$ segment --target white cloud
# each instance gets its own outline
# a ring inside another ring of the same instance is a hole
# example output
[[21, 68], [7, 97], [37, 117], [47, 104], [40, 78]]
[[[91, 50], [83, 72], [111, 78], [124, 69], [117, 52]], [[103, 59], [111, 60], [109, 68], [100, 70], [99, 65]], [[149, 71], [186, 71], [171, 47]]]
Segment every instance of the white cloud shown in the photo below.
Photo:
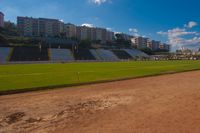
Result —
[[5, 19], [6, 21], [11, 20], [12, 21], [16, 20], [16, 16], [18, 16], [23, 12], [19, 11], [21, 10], [15, 7], [7, 6], [6, 6], [1, 10], [3, 11], [5, 15]]
[[99, 5], [103, 4], [104, 3], [110, 1], [108, 0], [89, 0], [89, 2]]
[[85, 23], [80, 26], [83, 26], [90, 27], [91, 28], [95, 26], [93, 24]]
[[129, 33], [130, 31], [133, 35], [134, 36], [140, 36], [137, 29], [135, 28], [129, 28]]
[[[179, 48], [183, 46], [187, 46], [185, 47], [192, 45], [199, 45], [200, 47], [200, 40], [199, 33], [195, 31], [187, 31], [189, 30], [185, 27], [186, 28], [177, 28], [171, 29], [166, 32], [160, 31], [156, 33], [160, 35], [167, 36], [168, 38], [168, 43], [172, 45], [172, 47], [179, 47]], [[192, 27], [195, 25], [193, 24], [188, 24], [189, 25], [186, 27], [190, 28], [188, 27]]]
[[[189, 39], [184, 41], [185, 45], [189, 45], [198, 44], [200, 43], [200, 37], [195, 37], [191, 39]], [[199, 46], [200, 46], [200, 45], [199, 44]]]
[[198, 23], [193, 21], [188, 22], [190, 23], [184, 25], [184, 27], [188, 28], [192, 28], [198, 25]]
[[180, 36], [189, 35], [196, 35], [199, 33], [195, 32], [190, 32], [185, 30], [187, 29], [183, 28], [182, 29], [180, 28], [173, 28], [175, 29], [171, 29], [166, 32], [162, 32], [162, 31], [157, 32], [158, 34], [163, 35], [167, 35], [171, 38], [180, 37]]
[[108, 28], [110, 27], [106, 28], [108, 31], [112, 31], [112, 28]]
[[137, 33], [139, 31], [137, 29], [133, 28], [129, 28], [129, 32], [133, 32]]

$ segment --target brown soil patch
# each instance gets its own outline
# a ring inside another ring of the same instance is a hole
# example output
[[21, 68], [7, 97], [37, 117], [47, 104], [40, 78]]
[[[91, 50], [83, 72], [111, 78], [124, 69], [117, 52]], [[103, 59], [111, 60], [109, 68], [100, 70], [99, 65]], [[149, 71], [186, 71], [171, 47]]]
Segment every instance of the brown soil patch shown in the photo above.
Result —
[[83, 132], [84, 133], [124, 133], [147, 133], [180, 133], [184, 132], [191, 133], [200, 133], [200, 84], [199, 80], [200, 76], [200, 71], [193, 71], [195, 72], [190, 72], [137, 79], [90, 85], [46, 91], [33, 92], [21, 94], [9, 95], [0, 97], [0, 133], [17, 132], [17, 133], [26, 132], [39, 132], [77, 133]]

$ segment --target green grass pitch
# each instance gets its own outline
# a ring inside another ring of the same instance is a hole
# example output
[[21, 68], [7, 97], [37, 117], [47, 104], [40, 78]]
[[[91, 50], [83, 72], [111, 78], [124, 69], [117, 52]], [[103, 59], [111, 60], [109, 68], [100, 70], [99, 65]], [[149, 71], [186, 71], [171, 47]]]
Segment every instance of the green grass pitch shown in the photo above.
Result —
[[24, 64], [4, 65], [0, 65], [0, 92], [14, 90], [37, 88], [44, 88], [69, 85], [73, 85], [82, 83], [86, 83], [98, 81], [102, 81], [129, 78], [133, 78], [160, 74], [172, 72], [179, 72], [183, 71], [200, 69], [200, 61], [157, 61], [159, 62], [153, 61], [139, 61], [137, 62], [107, 62], [101, 63], [103, 62], [93, 63], [76, 63], [40, 64]]

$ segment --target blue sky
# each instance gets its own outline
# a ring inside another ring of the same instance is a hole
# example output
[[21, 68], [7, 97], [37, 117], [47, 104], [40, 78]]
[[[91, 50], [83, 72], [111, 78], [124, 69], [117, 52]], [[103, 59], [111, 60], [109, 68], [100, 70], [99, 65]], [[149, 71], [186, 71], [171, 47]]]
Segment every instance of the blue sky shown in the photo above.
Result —
[[91, 24], [94, 26], [101, 27], [110, 28], [114, 31], [127, 33], [135, 35], [145, 36], [155, 40], [159, 40], [170, 43], [175, 47], [187, 46], [190, 47], [200, 47], [200, 34], [199, 36], [200, 28], [200, 14], [199, 16], [200, 9], [199, 7], [200, 1], [198, 0], [135, 0], [0, 0], [0, 11], [4, 12], [6, 20], [10, 20], [16, 23], [16, 16], [27, 16], [38, 17], [55, 18], [60, 19], [67, 23], [68, 21], [77, 25], [87, 24]]

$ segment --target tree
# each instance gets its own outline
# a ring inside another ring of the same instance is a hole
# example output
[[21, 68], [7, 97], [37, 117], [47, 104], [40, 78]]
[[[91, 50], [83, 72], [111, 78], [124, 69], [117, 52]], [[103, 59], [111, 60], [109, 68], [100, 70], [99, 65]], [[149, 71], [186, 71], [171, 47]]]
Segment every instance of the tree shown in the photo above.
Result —
[[144, 48], [139, 50], [141, 50], [141, 51], [149, 55], [152, 55], [153, 53], [153, 51], [149, 48]]
[[9, 44], [9, 42], [5, 36], [1, 34], [0, 35], [0, 45], [4, 45]]
[[0, 33], [6, 36], [18, 36], [19, 34], [18, 33], [17, 26], [13, 23], [9, 21], [4, 23], [4, 27], [0, 29]]
[[91, 48], [91, 41], [89, 40], [81, 40], [80, 45], [79, 43], [79, 48]]
[[131, 46], [131, 41], [129, 40], [124, 39], [124, 37], [120, 34], [116, 34], [116, 42], [119, 47], [128, 48], [132, 47]]

